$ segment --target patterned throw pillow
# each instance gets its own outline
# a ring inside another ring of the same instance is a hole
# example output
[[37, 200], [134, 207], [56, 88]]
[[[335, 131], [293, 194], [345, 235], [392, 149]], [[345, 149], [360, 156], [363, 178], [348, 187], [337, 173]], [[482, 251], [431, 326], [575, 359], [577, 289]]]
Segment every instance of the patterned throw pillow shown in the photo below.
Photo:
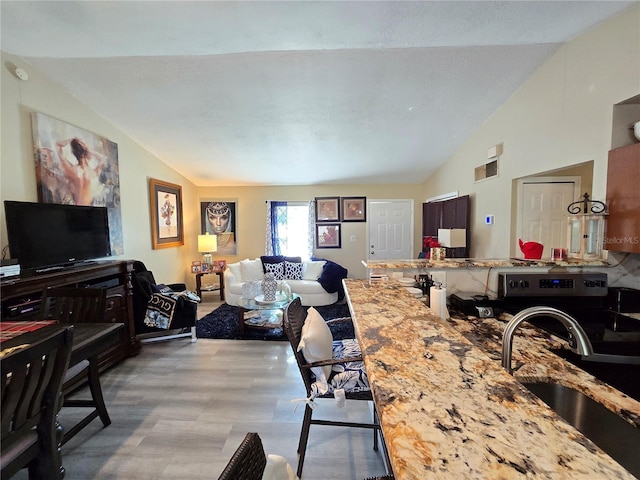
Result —
[[269, 274], [269, 272], [274, 274], [275, 280], [284, 280], [284, 262], [279, 263], [268, 263], [264, 264], [265, 272]]
[[302, 276], [303, 264], [301, 263], [297, 263], [285, 261], [284, 264], [284, 278], [292, 280], [301, 280]]

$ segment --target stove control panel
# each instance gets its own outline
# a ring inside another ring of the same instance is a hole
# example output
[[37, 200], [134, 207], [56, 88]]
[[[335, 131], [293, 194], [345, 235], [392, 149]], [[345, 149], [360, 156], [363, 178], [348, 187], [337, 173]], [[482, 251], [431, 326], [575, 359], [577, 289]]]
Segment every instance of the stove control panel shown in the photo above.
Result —
[[607, 279], [607, 273], [508, 273], [499, 275], [498, 298], [513, 297], [551, 297], [574, 296], [606, 296], [608, 292]]

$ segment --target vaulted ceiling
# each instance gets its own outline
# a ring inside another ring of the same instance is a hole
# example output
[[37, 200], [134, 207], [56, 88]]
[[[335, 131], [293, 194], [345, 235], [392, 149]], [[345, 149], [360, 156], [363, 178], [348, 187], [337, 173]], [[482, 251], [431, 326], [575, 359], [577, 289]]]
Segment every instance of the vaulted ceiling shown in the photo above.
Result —
[[1, 50], [19, 56], [197, 185], [283, 185], [367, 183], [421, 183], [465, 141], [543, 63], [565, 42], [639, 2], [589, 1], [411, 1], [260, 1], [256, 2], [168, 1], [1, 1]]

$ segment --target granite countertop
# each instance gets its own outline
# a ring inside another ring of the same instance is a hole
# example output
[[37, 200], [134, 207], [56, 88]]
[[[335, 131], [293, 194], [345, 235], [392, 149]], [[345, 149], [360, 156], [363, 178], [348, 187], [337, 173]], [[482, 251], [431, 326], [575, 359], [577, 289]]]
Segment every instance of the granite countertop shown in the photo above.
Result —
[[514, 365], [525, 363], [514, 378], [501, 367], [499, 346], [501, 327], [498, 320], [487, 319], [477, 322], [445, 321], [433, 315], [423, 303], [413, 297], [397, 282], [381, 282], [371, 285], [363, 280], [345, 279], [347, 298], [378, 410], [395, 477], [399, 480], [433, 478], [549, 478], [594, 479], [635, 478], [523, 387], [516, 379], [557, 381], [580, 389], [618, 412], [626, 411], [626, 420], [638, 425], [640, 417], [640, 403], [601, 383], [553, 354], [553, 363], [545, 355], [548, 339], [538, 337], [532, 329], [520, 328], [514, 342]]
[[441, 260], [419, 259], [368, 260], [361, 263], [368, 269], [395, 269], [399, 270], [406, 269], [456, 269], [510, 267], [573, 267], [596, 266], [609, 266], [607, 260], [601, 259], [591, 260], [569, 259], [558, 261], [553, 261], [549, 259], [530, 260], [514, 258], [502, 259], [451, 258]]

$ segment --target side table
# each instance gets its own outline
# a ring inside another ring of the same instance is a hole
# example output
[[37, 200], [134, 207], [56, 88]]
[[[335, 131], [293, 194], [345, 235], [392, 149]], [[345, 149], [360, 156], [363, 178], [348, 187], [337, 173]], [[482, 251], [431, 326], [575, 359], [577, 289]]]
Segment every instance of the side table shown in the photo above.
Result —
[[215, 274], [219, 277], [220, 293], [220, 297], [221, 301], [225, 301], [224, 284], [224, 269], [219, 268], [211, 271], [205, 272], [200, 272], [195, 274], [196, 278], [196, 292], [198, 297], [202, 298], [202, 276], [209, 274]]

